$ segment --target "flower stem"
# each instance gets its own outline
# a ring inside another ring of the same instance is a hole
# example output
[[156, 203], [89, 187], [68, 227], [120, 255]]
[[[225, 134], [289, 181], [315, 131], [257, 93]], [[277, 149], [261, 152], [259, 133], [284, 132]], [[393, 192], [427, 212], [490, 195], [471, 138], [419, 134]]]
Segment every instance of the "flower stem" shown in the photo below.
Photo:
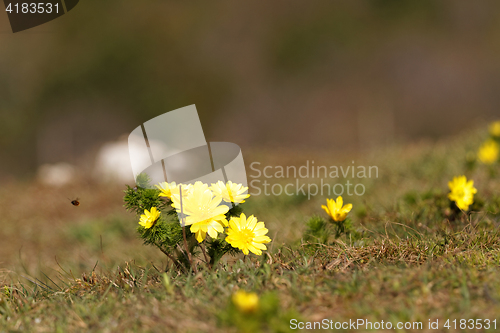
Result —
[[183, 232], [183, 236], [185, 251], [189, 261], [190, 265], [195, 273], [197, 273], [196, 265], [195, 267], [193, 264], [191, 254], [188, 247], [186, 234], [185, 227], [184, 215], [183, 206], [183, 200], [182, 187], [183, 186], [179, 185], [180, 198], [181, 214], [181, 223]]
[[205, 260], [206, 263], [208, 268], [211, 269], [210, 261], [209, 261], [205, 248], [203, 241], [201, 244], [200, 242], [200, 247], [202, 250]]
[[174, 257], [159, 245], [155, 243], [156, 246], [172, 261], [175, 266], [175, 267], [185, 269]]
[[186, 234], [185, 227], [184, 225], [182, 226], [183, 232], [184, 245], [186, 253], [187, 254], [190, 265], [193, 269], [193, 270], [196, 274], [197, 272], [196, 266], [193, 265], [192, 257], [188, 247], [187, 239]]

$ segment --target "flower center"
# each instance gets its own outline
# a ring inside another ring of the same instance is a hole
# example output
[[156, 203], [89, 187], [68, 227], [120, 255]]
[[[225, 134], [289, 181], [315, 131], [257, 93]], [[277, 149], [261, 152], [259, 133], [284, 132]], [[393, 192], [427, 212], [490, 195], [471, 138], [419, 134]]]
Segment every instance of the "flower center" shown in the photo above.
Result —
[[464, 198], [465, 197], [465, 193], [464, 189], [461, 189], [457, 190], [457, 196], [461, 198]]
[[234, 198], [232, 192], [230, 188], [227, 188], [229, 199], [231, 202], [234, 202]]
[[241, 241], [244, 243], [248, 244], [252, 243], [253, 240], [255, 236], [253, 231], [249, 229], [245, 229], [241, 231]]

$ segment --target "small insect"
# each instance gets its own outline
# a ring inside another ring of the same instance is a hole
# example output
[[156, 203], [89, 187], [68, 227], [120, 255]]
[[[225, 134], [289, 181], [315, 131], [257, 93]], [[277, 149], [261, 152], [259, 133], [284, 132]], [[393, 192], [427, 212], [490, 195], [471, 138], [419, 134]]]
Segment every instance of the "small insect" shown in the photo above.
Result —
[[72, 205], [74, 206], [78, 206], [80, 205], [79, 198], [74, 199], [76, 200], [67, 199], [70, 200]]

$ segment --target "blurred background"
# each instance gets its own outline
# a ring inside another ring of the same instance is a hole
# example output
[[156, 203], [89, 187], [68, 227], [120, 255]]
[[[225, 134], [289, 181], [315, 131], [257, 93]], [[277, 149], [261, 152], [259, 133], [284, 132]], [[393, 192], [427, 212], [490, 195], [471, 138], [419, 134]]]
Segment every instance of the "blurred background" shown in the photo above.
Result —
[[[49, 169], [41, 172], [61, 174], [75, 166], [84, 172], [95, 172], [96, 165], [113, 163], [99, 160], [99, 154], [125, 147], [118, 142], [138, 125], [162, 113], [192, 104], [197, 105], [207, 141], [235, 142], [244, 149], [275, 148], [337, 152], [361, 152], [372, 147], [426, 138], [433, 140], [497, 118], [500, 108], [500, 3], [496, 1], [473, 2], [456, 0], [433, 1], [429, 0], [309, 1], [259, 0], [243, 2], [227, 1], [109, 1], [85, 0], [69, 13], [50, 23], [12, 35], [5, 13], [0, 18], [0, 180], [32, 177], [44, 165], [65, 162], [56, 171]], [[116, 158], [114, 163], [127, 163], [126, 159]]]

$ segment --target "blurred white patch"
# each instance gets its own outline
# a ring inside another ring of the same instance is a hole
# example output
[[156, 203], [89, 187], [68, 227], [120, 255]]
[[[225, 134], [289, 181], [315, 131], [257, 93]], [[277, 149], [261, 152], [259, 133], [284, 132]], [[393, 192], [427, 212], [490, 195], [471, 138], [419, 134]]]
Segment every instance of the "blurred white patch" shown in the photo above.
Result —
[[110, 142], [103, 145], [99, 150], [96, 157], [93, 173], [96, 179], [103, 182], [129, 182], [134, 180], [130, 163], [128, 147], [127, 141], [117, 141], [115, 142]]
[[[94, 177], [100, 181], [107, 182], [134, 183], [135, 181], [131, 164], [130, 153], [139, 152], [144, 151], [144, 139], [140, 140], [129, 140], [125, 139], [120, 141], [109, 142], [103, 145], [97, 153], [93, 172]], [[149, 142], [152, 149], [162, 150], [166, 150], [166, 145], [156, 140], [152, 140]], [[179, 168], [185, 167], [185, 165], [180, 165]]]
[[38, 181], [45, 185], [54, 186], [56, 187], [65, 185], [70, 183], [74, 178], [76, 174], [75, 167], [67, 163], [58, 163], [56, 164], [46, 164], [42, 165], [38, 168], [37, 177]]

